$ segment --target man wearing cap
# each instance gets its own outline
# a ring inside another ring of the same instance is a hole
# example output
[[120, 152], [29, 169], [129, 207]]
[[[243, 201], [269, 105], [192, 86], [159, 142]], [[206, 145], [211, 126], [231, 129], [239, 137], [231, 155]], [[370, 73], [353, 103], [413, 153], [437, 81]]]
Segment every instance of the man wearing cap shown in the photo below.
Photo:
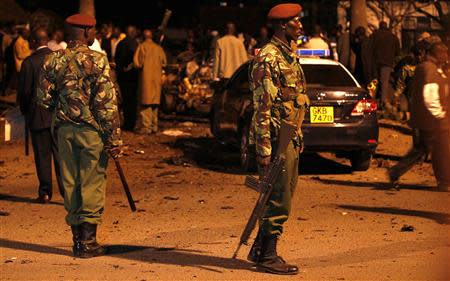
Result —
[[286, 160], [282, 171], [275, 184], [264, 213], [260, 220], [259, 231], [248, 257], [249, 260], [255, 262], [258, 270], [278, 274], [298, 274], [298, 267], [287, 263], [278, 255], [276, 249], [277, 241], [283, 231], [283, 224], [288, 219], [291, 207], [291, 199], [297, 183], [299, 154], [303, 148], [302, 134], [300, 129], [309, 101], [305, 93], [306, 88], [304, 74], [297, 56], [291, 47], [291, 42], [295, 41], [302, 32], [302, 25], [299, 19], [300, 4], [278, 4], [270, 10], [268, 17], [274, 29], [274, 35], [269, 43], [262, 48], [253, 62], [249, 75], [250, 87], [253, 92], [254, 115], [252, 121], [250, 142], [256, 145], [258, 168], [260, 172], [265, 170], [270, 163], [271, 157], [276, 151], [281, 120], [297, 125], [296, 135], [290, 143], [285, 154]]
[[96, 23], [95, 18], [86, 15], [76, 14], [66, 18], [69, 33], [67, 49], [54, 52], [48, 56], [43, 66], [38, 89], [39, 104], [55, 112], [55, 130], [57, 130], [61, 173], [64, 190], [64, 204], [67, 211], [66, 222], [71, 226], [74, 244], [73, 253], [75, 257], [87, 258], [102, 255], [106, 252], [104, 248], [96, 242], [96, 234], [97, 226], [101, 221], [105, 203], [106, 172], [108, 156], [117, 157], [120, 152], [120, 127], [115, 88], [111, 80], [109, 64], [105, 55], [89, 49], [88, 35]]

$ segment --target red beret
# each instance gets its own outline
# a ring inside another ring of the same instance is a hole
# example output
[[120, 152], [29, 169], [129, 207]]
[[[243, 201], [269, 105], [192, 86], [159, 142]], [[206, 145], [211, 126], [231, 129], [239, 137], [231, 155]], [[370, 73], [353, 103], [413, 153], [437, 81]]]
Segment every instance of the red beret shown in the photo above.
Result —
[[292, 18], [298, 16], [302, 9], [302, 8], [299, 4], [291, 3], [285, 3], [283, 4], [279, 4], [275, 6], [269, 11], [268, 16], [269, 19], [287, 19]]
[[82, 27], [94, 27], [96, 24], [96, 19], [92, 16], [87, 15], [83, 14], [75, 14], [66, 18], [66, 22], [71, 25]]

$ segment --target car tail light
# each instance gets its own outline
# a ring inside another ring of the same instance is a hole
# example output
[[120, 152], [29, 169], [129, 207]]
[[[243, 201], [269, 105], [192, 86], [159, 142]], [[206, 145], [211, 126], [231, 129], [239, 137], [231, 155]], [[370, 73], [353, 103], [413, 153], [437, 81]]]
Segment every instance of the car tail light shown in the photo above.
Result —
[[359, 100], [352, 111], [351, 115], [354, 116], [360, 116], [364, 114], [364, 113], [368, 113], [375, 112], [377, 109], [377, 105], [376, 101], [372, 100]]

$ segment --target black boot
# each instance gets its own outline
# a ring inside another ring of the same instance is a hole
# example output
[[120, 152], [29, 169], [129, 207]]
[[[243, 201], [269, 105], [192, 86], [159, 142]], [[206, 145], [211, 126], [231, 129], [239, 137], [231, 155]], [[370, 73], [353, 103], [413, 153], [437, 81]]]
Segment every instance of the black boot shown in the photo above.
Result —
[[259, 229], [256, 237], [253, 244], [247, 257], [247, 260], [252, 262], [257, 263], [259, 259], [261, 252], [261, 240], [262, 236], [261, 234], [261, 230]]
[[257, 269], [260, 271], [276, 274], [285, 275], [293, 275], [298, 274], [299, 270], [297, 266], [288, 264], [280, 257], [277, 254], [276, 248], [277, 242], [277, 237], [267, 236], [263, 236], [262, 239], [261, 255], [257, 264]]
[[106, 248], [97, 243], [96, 239], [97, 225], [84, 222], [80, 226], [80, 240], [79, 253], [78, 257], [83, 258], [89, 258], [106, 254]]
[[80, 226], [78, 225], [72, 225], [71, 228], [73, 236], [73, 253], [74, 257], [80, 257], [81, 249], [81, 241]]

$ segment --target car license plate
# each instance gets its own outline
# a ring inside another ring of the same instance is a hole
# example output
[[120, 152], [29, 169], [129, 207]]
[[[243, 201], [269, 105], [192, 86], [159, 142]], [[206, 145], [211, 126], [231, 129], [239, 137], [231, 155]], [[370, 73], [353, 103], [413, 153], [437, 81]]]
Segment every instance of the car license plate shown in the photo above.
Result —
[[313, 123], [333, 123], [334, 121], [334, 109], [332, 106], [328, 106], [320, 107], [319, 107], [314, 106], [310, 107], [310, 122]]

